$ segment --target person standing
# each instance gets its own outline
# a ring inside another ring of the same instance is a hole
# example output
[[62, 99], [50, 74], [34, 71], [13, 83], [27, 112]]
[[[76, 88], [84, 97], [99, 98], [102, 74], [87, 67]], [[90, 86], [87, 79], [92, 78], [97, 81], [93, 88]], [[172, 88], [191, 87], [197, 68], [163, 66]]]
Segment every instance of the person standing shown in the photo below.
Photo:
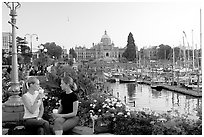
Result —
[[34, 77], [30, 77], [27, 81], [26, 83], [25, 81], [25, 86], [27, 91], [24, 95], [23, 93], [22, 99], [24, 106], [24, 115], [23, 117], [25, 126], [28, 127], [32, 128], [30, 129], [37, 128], [42, 128], [44, 129], [44, 133], [42, 134], [49, 135], [50, 133], [50, 127], [49, 122], [43, 119], [42, 117], [44, 112], [44, 108], [42, 100], [43, 94], [44, 93], [40, 92], [41, 88], [39, 84], [40, 84], [39, 80], [38, 79]]
[[78, 108], [78, 98], [76, 94], [73, 91], [73, 87], [75, 87], [74, 89], [76, 89], [76, 85], [71, 77], [67, 76], [65, 76], [65, 77], [61, 79], [61, 87], [65, 92], [62, 93], [60, 102], [60, 106], [57, 113], [52, 113], [53, 118], [55, 119], [54, 122], [54, 126], [53, 126], [55, 134], [58, 135], [62, 135], [63, 133], [64, 132], [69, 131], [75, 127], [78, 123], [79, 121], [79, 117], [77, 116]]

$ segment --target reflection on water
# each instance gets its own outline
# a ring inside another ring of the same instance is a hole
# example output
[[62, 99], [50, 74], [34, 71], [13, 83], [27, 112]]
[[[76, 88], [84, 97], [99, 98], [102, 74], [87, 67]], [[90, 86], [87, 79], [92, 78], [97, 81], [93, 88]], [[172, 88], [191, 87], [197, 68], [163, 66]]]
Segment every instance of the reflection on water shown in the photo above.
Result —
[[117, 97], [124, 103], [125, 103], [131, 107], [134, 107], [137, 111], [137, 109], [140, 110], [144, 108], [148, 108], [151, 110], [156, 111], [161, 113], [170, 110], [176, 110], [181, 114], [193, 114], [193, 115], [197, 114], [197, 109], [202, 107], [202, 98], [196, 98], [189, 96], [170, 91], [166, 90], [159, 91], [151, 89], [151, 87], [147, 85], [133, 84], [128, 84], [110, 83], [109, 86], [113, 91], [113, 95]]

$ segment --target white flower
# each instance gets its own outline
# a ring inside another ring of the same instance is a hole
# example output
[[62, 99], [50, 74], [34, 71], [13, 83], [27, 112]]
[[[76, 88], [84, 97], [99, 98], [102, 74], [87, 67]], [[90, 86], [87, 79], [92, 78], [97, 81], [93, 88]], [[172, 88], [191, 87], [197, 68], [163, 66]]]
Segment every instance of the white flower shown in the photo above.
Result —
[[127, 115], [124, 115], [124, 117], [127, 117]]
[[104, 101], [108, 102], [112, 101], [108, 98]]
[[93, 107], [94, 109], [96, 105], [94, 103]]
[[154, 124], [155, 122], [156, 121], [151, 121], [150, 124]]
[[160, 118], [158, 119], [157, 120], [157, 121], [166, 122], [168, 120], [164, 118]]
[[92, 110], [90, 110], [90, 112], [95, 112]]
[[94, 100], [94, 102], [97, 102], [97, 100]]
[[130, 112], [127, 112], [127, 115], [130, 115]]
[[101, 107], [103, 108], [107, 107], [107, 104], [105, 104]]
[[116, 105], [116, 107], [122, 107], [122, 104], [119, 102], [117, 102]]
[[90, 104], [91, 108], [93, 105], [94, 104]]
[[159, 116], [159, 114], [155, 112], [155, 116]]
[[101, 109], [99, 109], [98, 112], [101, 112]]
[[90, 113], [90, 116], [92, 120], [94, 120], [98, 118], [98, 116], [96, 115], [92, 115], [92, 113]]
[[110, 99], [114, 102], [117, 102], [117, 99], [113, 98]]
[[124, 115], [122, 114], [124, 113], [120, 112], [116, 115]]

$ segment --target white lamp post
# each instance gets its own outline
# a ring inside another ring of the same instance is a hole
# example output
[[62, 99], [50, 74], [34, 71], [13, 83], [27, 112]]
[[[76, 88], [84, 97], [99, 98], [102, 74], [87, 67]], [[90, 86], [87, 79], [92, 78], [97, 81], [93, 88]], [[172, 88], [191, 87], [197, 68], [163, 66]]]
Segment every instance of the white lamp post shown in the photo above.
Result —
[[21, 119], [23, 114], [23, 104], [19, 95], [18, 95], [20, 92], [20, 88], [18, 78], [18, 68], [17, 55], [16, 36], [16, 27], [18, 30], [18, 27], [16, 25], [16, 15], [17, 17], [16, 9], [21, 7], [19, 6], [21, 6], [19, 2], [4, 2], [6, 5], [10, 10], [11, 22], [9, 20], [9, 22], [12, 26], [12, 62], [11, 81], [11, 87], [7, 90], [12, 94], [9, 98], [3, 105], [2, 103], [2, 121], [17, 121]]
[[26, 36], [30, 36], [30, 41], [31, 55], [31, 64], [32, 62], [32, 39], [34, 35], [36, 37], [36, 41], [38, 41], [38, 35], [36, 34], [26, 34], [24, 38], [26, 41]]

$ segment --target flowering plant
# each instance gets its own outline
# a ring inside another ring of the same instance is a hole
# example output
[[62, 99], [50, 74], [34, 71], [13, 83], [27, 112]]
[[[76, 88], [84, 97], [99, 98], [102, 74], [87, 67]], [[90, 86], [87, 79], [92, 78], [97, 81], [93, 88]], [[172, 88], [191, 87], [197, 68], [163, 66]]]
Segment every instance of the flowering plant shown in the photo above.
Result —
[[90, 104], [89, 109], [90, 107], [89, 113], [94, 116], [97, 116], [98, 118], [103, 117], [107, 117], [109, 116], [114, 117], [115, 115], [119, 115], [125, 112], [125, 108], [124, 104], [121, 103], [120, 100], [112, 96], [107, 96], [106, 94], [102, 93], [96, 93], [98, 94], [93, 94], [90, 98]]
[[51, 113], [54, 113], [52, 112], [54, 108], [55, 109], [56, 109], [60, 106], [59, 99], [59, 94], [60, 94], [59, 92], [57, 96], [57, 93], [55, 97], [51, 91], [50, 93], [46, 94], [45, 95], [43, 99], [44, 107], [44, 113], [43, 117], [44, 119], [49, 121], [52, 125], [53, 121], [53, 119], [51, 115]]

